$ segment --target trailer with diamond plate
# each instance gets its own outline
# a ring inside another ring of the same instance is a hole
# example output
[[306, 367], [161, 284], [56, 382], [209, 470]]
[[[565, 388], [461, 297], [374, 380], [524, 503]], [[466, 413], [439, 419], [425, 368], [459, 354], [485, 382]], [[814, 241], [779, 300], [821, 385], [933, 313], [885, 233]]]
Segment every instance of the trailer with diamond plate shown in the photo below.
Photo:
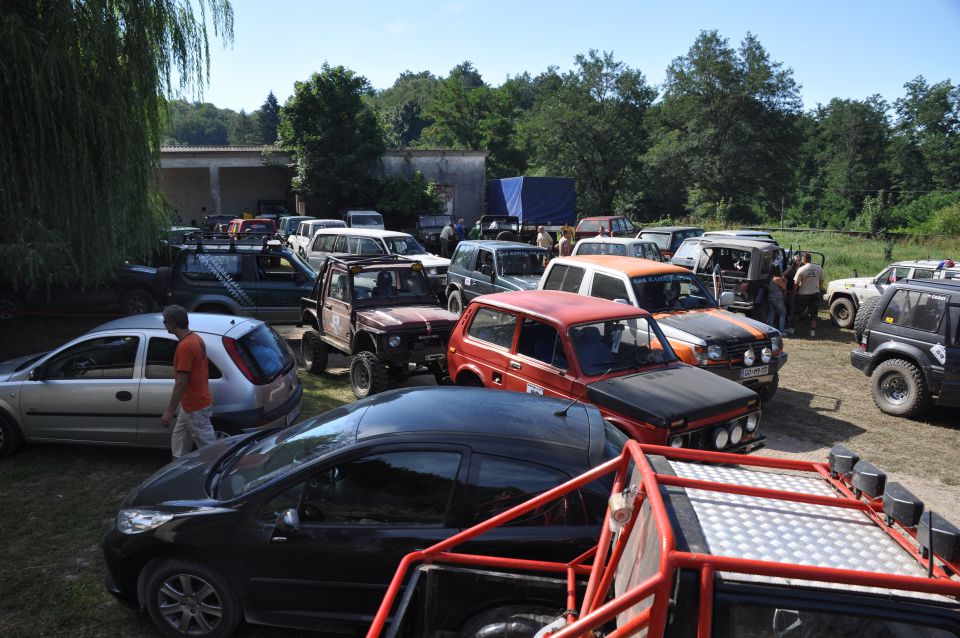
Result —
[[[827, 464], [645, 445], [630, 441], [617, 459], [434, 546], [408, 555], [402, 562], [366, 637], [527, 637], [544, 638], [645, 636], [655, 638], [957, 638], [960, 634], [960, 530], [930, 510], [901, 484], [888, 481], [885, 473], [843, 446], [832, 448]], [[497, 527], [522, 523], [528, 513], [546, 509], [580, 487], [613, 475], [607, 522], [595, 547], [567, 565], [524, 559], [521, 552], [495, 557], [475, 551]], [[468, 591], [477, 586], [503, 588], [501, 601], [461, 627], [443, 625]]]

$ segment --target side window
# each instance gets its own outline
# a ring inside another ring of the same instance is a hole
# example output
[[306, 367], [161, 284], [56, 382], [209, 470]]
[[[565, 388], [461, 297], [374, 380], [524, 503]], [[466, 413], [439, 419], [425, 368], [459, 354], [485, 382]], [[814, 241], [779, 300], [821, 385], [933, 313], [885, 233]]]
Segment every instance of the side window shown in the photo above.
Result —
[[543, 289], [548, 290], [555, 290], [578, 293], [585, 273], [585, 269], [577, 267], [561, 264], [557, 264], [552, 267], [543, 285]]
[[358, 238], [356, 254], [365, 255], [376, 255], [385, 254], [386, 252], [380, 242], [374, 239], [373, 238]]
[[286, 282], [292, 282], [296, 271], [290, 261], [281, 255], [258, 255], [256, 258], [256, 263], [259, 279], [263, 281]]
[[477, 260], [473, 269], [478, 272], [483, 272], [486, 274], [492, 274], [495, 268], [494, 261], [494, 257], [491, 251], [482, 249], [478, 251]]
[[[154, 337], [148, 341], [146, 366], [144, 374], [145, 378], [158, 379], [174, 379], [173, 360], [178, 340], [160, 337]], [[218, 379], [222, 377], [221, 371], [208, 358], [208, 379]]]
[[320, 249], [324, 252], [333, 252], [337, 243], [338, 237], [337, 235], [323, 235], [323, 242]]
[[234, 280], [240, 280], [242, 271], [242, 254], [214, 254], [199, 252], [188, 252], [185, 256], [180, 274], [189, 279], [196, 281], [221, 281], [226, 278]]
[[466, 333], [472, 337], [509, 350], [512, 345], [517, 319], [514, 315], [488, 308], [480, 308], [474, 315]]
[[[468, 518], [467, 524], [472, 525], [497, 515], [546, 491], [569, 480], [570, 476], [561, 471], [535, 463], [490, 455], [476, 454], [472, 457], [471, 476], [466, 505], [464, 509]], [[587, 523], [583, 505], [578, 492], [572, 492], [562, 498], [542, 506], [511, 522], [508, 526], [582, 525]]]
[[882, 316], [884, 323], [931, 332], [937, 332], [946, 308], [948, 297], [943, 295], [904, 289], [896, 291], [884, 311]]
[[345, 302], [349, 302], [349, 282], [347, 273], [343, 271], [334, 271], [331, 276], [328, 291], [328, 296], [332, 298]]
[[403, 451], [378, 454], [354, 459], [320, 471], [307, 481], [300, 507], [301, 520], [305, 522], [348, 523], [364, 525], [388, 524], [422, 525], [444, 525], [461, 460], [460, 453], [444, 451]]
[[476, 248], [473, 246], [458, 245], [452, 260], [452, 266], [456, 268], [469, 270], [473, 267], [472, 259], [476, 254]]
[[629, 296], [627, 292], [625, 283], [618, 278], [601, 273], [595, 273], [590, 295], [592, 296], [610, 300], [621, 299], [629, 300]]
[[917, 279], [926, 279], [934, 277], [934, 271], [931, 269], [920, 268], [916, 268], [913, 273], [912, 278]]
[[44, 376], [48, 379], [132, 379], [140, 339], [135, 336], [112, 336], [87, 340], [74, 345], [50, 359], [44, 366]]
[[567, 360], [564, 353], [563, 344], [558, 331], [551, 325], [525, 318], [521, 326], [517, 350], [518, 354], [529, 357], [558, 368], [564, 369], [568, 367]]
[[314, 237], [310, 250], [317, 252], [323, 251], [323, 244], [325, 239], [330, 236], [319, 234]]
[[347, 236], [343, 235], [338, 235], [334, 244], [333, 252], [338, 253], [347, 253]]

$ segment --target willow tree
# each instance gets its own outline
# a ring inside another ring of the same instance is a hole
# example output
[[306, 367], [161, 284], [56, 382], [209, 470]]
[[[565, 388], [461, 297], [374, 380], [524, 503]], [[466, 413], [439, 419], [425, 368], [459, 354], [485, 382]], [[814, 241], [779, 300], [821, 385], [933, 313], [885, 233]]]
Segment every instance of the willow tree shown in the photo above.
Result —
[[0, 5], [0, 265], [0, 283], [33, 286], [44, 283], [92, 283], [107, 279], [123, 258], [146, 255], [154, 248], [162, 225], [170, 220], [159, 188], [159, 145], [167, 98], [176, 90], [201, 90], [209, 74], [209, 30], [226, 41], [232, 40], [233, 12], [228, 0], [4, 0]]

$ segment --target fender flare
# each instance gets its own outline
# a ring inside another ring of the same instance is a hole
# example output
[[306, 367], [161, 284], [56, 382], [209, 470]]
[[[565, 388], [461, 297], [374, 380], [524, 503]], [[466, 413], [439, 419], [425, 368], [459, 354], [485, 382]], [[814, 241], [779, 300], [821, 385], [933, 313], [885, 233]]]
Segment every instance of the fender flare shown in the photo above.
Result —
[[905, 359], [918, 366], [924, 375], [926, 382], [930, 385], [932, 367], [929, 355], [915, 346], [892, 341], [887, 341], [879, 346], [875, 351], [870, 363], [868, 374], [872, 374], [878, 365], [886, 360], [898, 358]]
[[[456, 374], [455, 376], [451, 374], [451, 378], [455, 383], [462, 374], [467, 373], [472, 374], [480, 380], [484, 387], [486, 387], [483, 380], [483, 376], [480, 370], [473, 364], [468, 363], [462, 365], [456, 370]], [[449, 359], [448, 361], [448, 367], [449, 365]]]

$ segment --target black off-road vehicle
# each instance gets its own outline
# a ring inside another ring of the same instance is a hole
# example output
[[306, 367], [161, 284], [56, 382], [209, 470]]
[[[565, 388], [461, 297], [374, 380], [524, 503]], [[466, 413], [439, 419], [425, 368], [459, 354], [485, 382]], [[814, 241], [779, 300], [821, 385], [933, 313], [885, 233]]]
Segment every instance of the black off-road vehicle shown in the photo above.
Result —
[[862, 330], [860, 348], [851, 352], [851, 364], [871, 377], [872, 394], [876, 405], [884, 412], [898, 416], [915, 417], [932, 404], [949, 407], [960, 407], [960, 331], [957, 326], [960, 315], [960, 281], [932, 279], [909, 279], [890, 286], [883, 294]]
[[310, 295], [302, 298], [299, 325], [310, 327], [303, 335], [302, 350], [305, 367], [311, 373], [321, 373], [327, 366], [328, 353], [332, 350], [351, 356], [350, 375], [353, 392], [358, 399], [386, 390], [391, 383], [399, 383], [416, 374], [433, 374], [439, 384], [446, 380], [445, 348], [458, 317], [439, 307], [421, 263], [390, 255], [373, 257], [352, 256], [330, 257], [325, 261]]

